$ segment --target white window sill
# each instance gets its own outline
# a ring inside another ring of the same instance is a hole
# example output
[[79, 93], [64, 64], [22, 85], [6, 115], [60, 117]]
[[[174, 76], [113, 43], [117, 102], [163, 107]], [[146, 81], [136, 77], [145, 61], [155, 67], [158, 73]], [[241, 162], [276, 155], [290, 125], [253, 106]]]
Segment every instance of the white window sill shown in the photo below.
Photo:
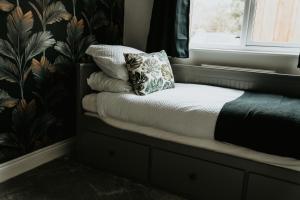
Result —
[[199, 47], [192, 47], [191, 46], [190, 51], [198, 52], [196, 51], [208, 51], [219, 52], [223, 52], [228, 53], [226, 52], [231, 52], [234, 54], [260, 54], [264, 55], [293, 56], [299, 56], [300, 50], [300, 48], [289, 48], [269, 47], [265, 47], [249, 46], [244, 48], [242, 47], [230, 46], [218, 47], [206, 46], [203, 46]]
[[287, 48], [287, 49], [280, 48], [280, 52], [278, 48], [259, 48], [259, 49], [252, 47], [246, 49], [238, 48], [224, 49], [226, 48], [211, 48], [213, 47], [206, 48], [202, 47], [195, 49], [196, 48], [190, 49], [190, 58], [186, 59], [172, 59], [171, 62], [175, 64], [201, 65], [206, 64], [210, 65], [227, 66], [231, 67], [244, 68], [273, 71], [277, 73], [290, 74], [295, 74], [299, 75], [300, 71], [297, 67], [299, 55], [299, 51], [295, 49], [291, 50]]

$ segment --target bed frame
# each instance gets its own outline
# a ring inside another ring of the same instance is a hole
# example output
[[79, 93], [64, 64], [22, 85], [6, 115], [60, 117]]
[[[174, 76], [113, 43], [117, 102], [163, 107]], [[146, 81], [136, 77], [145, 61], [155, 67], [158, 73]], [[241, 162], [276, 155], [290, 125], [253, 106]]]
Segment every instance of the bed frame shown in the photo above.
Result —
[[[152, 185], [192, 199], [215, 200], [300, 200], [300, 172], [257, 162], [233, 156], [153, 138], [136, 133], [115, 128], [94, 117], [84, 115], [81, 104], [82, 97], [91, 92], [86, 84], [86, 79], [92, 72], [100, 70], [92, 64], [81, 64], [78, 68], [78, 77], [77, 122], [78, 126], [77, 153], [79, 160], [90, 165], [130, 178], [143, 183]], [[177, 82], [201, 83], [226, 87], [259, 91], [264, 92], [281, 93], [300, 97], [300, 80], [299, 76], [281, 75], [264, 71], [255, 71], [247, 70], [239, 71], [229, 68], [220, 68], [204, 66], [194, 66], [172, 65]]]

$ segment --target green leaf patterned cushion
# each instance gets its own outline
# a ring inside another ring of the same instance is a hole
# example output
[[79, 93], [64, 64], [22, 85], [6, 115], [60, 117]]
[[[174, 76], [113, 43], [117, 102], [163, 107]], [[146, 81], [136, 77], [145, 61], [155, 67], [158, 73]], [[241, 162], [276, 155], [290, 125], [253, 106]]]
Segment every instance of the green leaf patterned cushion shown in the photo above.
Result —
[[173, 74], [171, 66], [167, 55], [165, 51], [160, 52], [148, 54], [147, 53], [135, 54], [129, 53], [124, 55], [129, 75], [129, 81], [131, 82], [133, 89], [137, 95], [146, 95], [158, 91], [175, 87]]

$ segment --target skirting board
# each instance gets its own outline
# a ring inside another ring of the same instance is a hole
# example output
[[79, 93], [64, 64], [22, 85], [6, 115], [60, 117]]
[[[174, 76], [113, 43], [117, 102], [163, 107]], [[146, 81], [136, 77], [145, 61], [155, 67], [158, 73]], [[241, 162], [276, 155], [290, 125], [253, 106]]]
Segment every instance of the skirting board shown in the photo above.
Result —
[[0, 165], [0, 183], [26, 172], [46, 163], [51, 161], [68, 154], [72, 151], [74, 144], [74, 138], [70, 138], [70, 139], [65, 140], [52, 145], [41, 149], [31, 153], [25, 155], [15, 159], [7, 162]]

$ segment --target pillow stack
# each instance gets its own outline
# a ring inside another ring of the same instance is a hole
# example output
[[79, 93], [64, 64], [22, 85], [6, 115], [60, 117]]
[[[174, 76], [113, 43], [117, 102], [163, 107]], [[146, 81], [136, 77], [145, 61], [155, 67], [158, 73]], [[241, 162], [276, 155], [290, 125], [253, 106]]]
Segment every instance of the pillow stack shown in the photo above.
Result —
[[111, 45], [92, 45], [87, 49], [86, 54], [92, 56], [94, 61], [101, 70], [102, 71], [93, 73], [88, 79], [88, 85], [94, 90], [102, 92], [102, 91], [109, 92], [129, 92], [133, 89], [137, 95], [146, 95], [158, 91], [175, 87], [173, 74], [169, 60], [165, 51], [149, 54], [143, 52], [133, 48], [123, 46]]
[[119, 93], [120, 92], [130, 92], [132, 89], [128, 82], [122, 80], [111, 78], [104, 74], [104, 72], [99, 71], [101, 72], [96, 72], [91, 74], [87, 81], [88, 84], [92, 90], [102, 92], [102, 91], [109, 92]]
[[88, 80], [88, 85], [94, 90], [101, 92], [103, 91], [108, 92], [127, 92], [131, 91], [131, 87], [128, 81], [129, 79], [125, 61], [124, 57], [124, 53], [143, 53], [143, 52], [129, 47], [112, 45], [92, 45], [87, 49], [86, 54], [92, 56], [95, 63], [102, 71], [93, 73]]

